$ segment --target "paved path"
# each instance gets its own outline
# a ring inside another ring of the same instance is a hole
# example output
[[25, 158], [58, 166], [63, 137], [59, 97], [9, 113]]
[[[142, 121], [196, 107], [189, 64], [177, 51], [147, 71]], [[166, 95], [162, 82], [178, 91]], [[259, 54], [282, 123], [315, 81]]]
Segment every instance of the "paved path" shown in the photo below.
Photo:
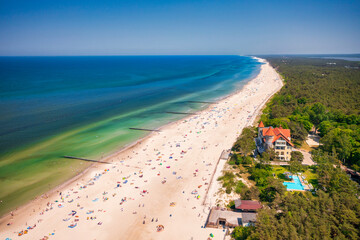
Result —
[[311, 153], [304, 150], [293, 149], [295, 150], [293, 151], [298, 151], [302, 153], [304, 157], [304, 159], [302, 165], [313, 166], [311, 165], [316, 165], [316, 164], [312, 159]]
[[[312, 160], [311, 153], [304, 150], [295, 149], [292, 151], [298, 151], [302, 153], [304, 157], [302, 164], [303, 165], [309, 166], [316, 165], [316, 163]], [[271, 160], [270, 165], [279, 165], [283, 166], [285, 165], [289, 165], [289, 162], [287, 161], [272, 161]]]
[[319, 146], [320, 136], [315, 134], [308, 134], [308, 136], [306, 140], [306, 143], [309, 145], [307, 146], [313, 147], [317, 147]]

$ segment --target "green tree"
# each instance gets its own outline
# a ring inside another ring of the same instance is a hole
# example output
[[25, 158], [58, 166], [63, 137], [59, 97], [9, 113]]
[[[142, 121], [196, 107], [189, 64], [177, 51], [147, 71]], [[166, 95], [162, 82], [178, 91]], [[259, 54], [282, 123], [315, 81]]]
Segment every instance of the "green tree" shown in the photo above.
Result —
[[265, 152], [262, 153], [260, 157], [259, 156], [260, 163], [264, 164], [268, 164], [271, 160], [272, 161], [276, 160], [277, 156], [278, 156], [274, 149], [272, 148], [267, 149]]
[[272, 177], [268, 177], [267, 180], [268, 184], [266, 188], [261, 191], [260, 198], [263, 201], [269, 202], [273, 202], [277, 196], [284, 194], [286, 190], [286, 188], [283, 184], [283, 182], [278, 179], [276, 179]]
[[248, 238], [254, 229], [255, 228], [251, 226], [249, 227], [237, 226], [239, 227], [235, 227], [234, 230], [231, 235], [235, 240], [244, 240]]
[[320, 133], [319, 135], [323, 137], [325, 135], [333, 129], [335, 128], [334, 124], [332, 122], [328, 121], [323, 121], [319, 124], [319, 128], [318, 129]]
[[316, 131], [318, 127], [321, 122], [327, 120], [326, 109], [324, 105], [318, 102], [311, 107], [310, 116], [310, 118], [315, 127], [315, 129]]
[[260, 192], [257, 187], [253, 186], [245, 193], [245, 198], [251, 200], [258, 200], [259, 198]]
[[304, 157], [302, 153], [303, 152], [298, 151], [292, 151], [291, 154], [291, 160], [300, 162], [301, 164], [304, 159]]
[[294, 143], [298, 144], [296, 145], [301, 145], [301, 144], [306, 138], [308, 134], [308, 131], [303, 127], [302, 123], [296, 122], [291, 121], [289, 124], [289, 127], [291, 131], [291, 135]]
[[266, 170], [267, 169], [253, 168], [251, 171], [251, 175], [250, 177], [256, 182], [257, 186], [266, 186], [268, 184], [267, 179], [271, 174], [270, 171]]
[[302, 169], [302, 165], [301, 162], [300, 162], [296, 160], [290, 160], [289, 163], [289, 171], [294, 174], [296, 174], [298, 172], [302, 171], [303, 167]]
[[351, 141], [352, 141], [350, 134], [351, 132], [337, 128], [332, 130], [323, 137], [320, 141], [323, 145], [324, 150], [328, 152], [335, 152], [337, 153], [339, 158], [343, 161], [348, 158], [350, 157], [352, 150], [352, 145]]
[[310, 131], [313, 126], [313, 124], [311, 123], [308, 115], [303, 115], [303, 114], [299, 112], [299, 113], [292, 115], [289, 116], [289, 118], [291, 121], [296, 122], [302, 125], [307, 132]]
[[234, 145], [233, 149], [242, 153], [245, 157], [249, 155], [252, 151], [254, 151], [256, 147], [254, 137], [255, 139], [256, 134], [254, 129], [250, 127], [246, 127], [248, 128], [244, 128], [241, 135], [237, 140]]

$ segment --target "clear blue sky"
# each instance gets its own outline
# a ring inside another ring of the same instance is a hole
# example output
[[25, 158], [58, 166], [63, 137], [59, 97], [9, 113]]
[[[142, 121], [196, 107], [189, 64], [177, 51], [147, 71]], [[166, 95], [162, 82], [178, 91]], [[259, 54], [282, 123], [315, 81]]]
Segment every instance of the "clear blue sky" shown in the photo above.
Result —
[[164, 1], [148, 0], [100, 1], [86, 0], [82, 1], [30, 0], [21, 1], [15, 0], [0, 0], [0, 55], [136, 55], [149, 54], [153, 55], [164, 54], [271, 54], [344, 53], [360, 53], [360, 0], [351, 1], [317, 0], [278, 1], [264, 0], [206, 0], [202, 1], [190, 0], [177, 1], [173, 0]]

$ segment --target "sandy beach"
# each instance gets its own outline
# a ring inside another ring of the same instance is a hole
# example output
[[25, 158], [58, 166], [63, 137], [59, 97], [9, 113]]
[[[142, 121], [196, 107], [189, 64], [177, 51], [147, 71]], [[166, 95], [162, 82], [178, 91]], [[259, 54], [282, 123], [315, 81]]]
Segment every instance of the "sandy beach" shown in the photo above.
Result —
[[[225, 233], [220, 229], [212, 229], [204, 228], [210, 206], [215, 202], [212, 198], [219, 187], [216, 181], [216, 175], [222, 171], [217, 170], [212, 183], [210, 182], [219, 158], [223, 150], [230, 149], [244, 127], [253, 124], [255, 118], [268, 99], [283, 86], [281, 78], [271, 66], [260, 58], [263, 63], [260, 73], [239, 91], [224, 99], [197, 114], [167, 125], [130, 147], [106, 159], [112, 164], [95, 164], [77, 179], [46, 196], [36, 200], [0, 220], [0, 239], [23, 239], [85, 239], [207, 239], [210, 233], [214, 234], [214, 239], [223, 239]], [[160, 226], [159, 233], [156, 226]]]

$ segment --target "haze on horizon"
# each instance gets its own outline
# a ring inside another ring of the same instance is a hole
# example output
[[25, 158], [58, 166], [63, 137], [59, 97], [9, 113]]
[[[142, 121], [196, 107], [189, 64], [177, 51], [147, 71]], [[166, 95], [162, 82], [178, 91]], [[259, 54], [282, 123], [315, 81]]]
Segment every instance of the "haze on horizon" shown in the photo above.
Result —
[[206, 0], [197, 1], [189, 0], [178, 1], [174, 0], [163, 1], [159, 0], [107, 1], [21, 1], [8, 1], [0, 0], [0, 56], [56, 55], [154, 55], [231, 54], [335, 54], [360, 53], [360, 1], [338, 1], [332, 0], [306, 1], [268, 1], [264, 0], [248, 1], [224, 0], [226, 1]]

